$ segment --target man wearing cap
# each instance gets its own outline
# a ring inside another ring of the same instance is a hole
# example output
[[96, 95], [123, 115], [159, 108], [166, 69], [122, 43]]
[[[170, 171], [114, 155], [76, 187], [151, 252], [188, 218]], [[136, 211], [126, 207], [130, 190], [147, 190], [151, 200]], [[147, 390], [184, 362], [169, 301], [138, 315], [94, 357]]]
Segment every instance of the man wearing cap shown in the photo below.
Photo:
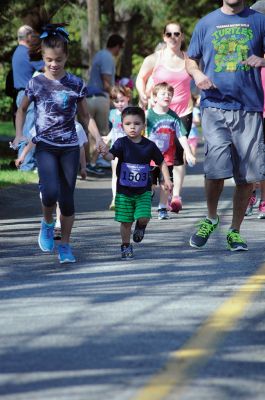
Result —
[[[12, 57], [12, 68], [13, 72], [14, 86], [17, 92], [17, 96], [16, 103], [18, 108], [24, 95], [24, 91], [27, 84], [35, 71], [42, 70], [44, 66], [44, 61], [30, 61], [29, 48], [34, 38], [34, 31], [29, 25], [24, 25], [19, 28], [17, 33], [18, 45]], [[34, 124], [34, 114], [33, 103], [28, 109], [22, 135], [29, 141], [30, 136], [30, 130]], [[34, 149], [28, 153], [23, 163], [20, 168], [23, 172], [35, 169]], [[23, 145], [19, 147], [19, 154], [23, 151]], [[24, 144], [26, 144], [26, 140]]]

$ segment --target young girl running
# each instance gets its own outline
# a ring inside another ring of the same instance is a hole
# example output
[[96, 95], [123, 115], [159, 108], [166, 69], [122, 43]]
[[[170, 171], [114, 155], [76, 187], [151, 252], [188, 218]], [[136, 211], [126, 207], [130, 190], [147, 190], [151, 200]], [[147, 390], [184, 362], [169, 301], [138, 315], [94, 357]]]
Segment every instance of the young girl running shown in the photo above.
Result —
[[36, 157], [41, 189], [43, 214], [38, 241], [40, 249], [45, 252], [51, 252], [54, 248], [54, 227], [53, 212], [58, 199], [61, 212], [62, 240], [58, 247], [60, 263], [76, 261], [69, 244], [70, 236], [74, 220], [74, 190], [78, 170], [80, 153], [75, 125], [76, 111], [84, 125], [89, 125], [92, 135], [96, 140], [99, 151], [105, 150], [105, 145], [101, 139], [94, 120], [90, 120], [85, 99], [87, 92], [85, 83], [79, 78], [69, 73], [64, 69], [68, 54], [68, 34], [61, 24], [49, 24], [43, 31], [40, 37], [42, 41], [41, 46], [43, 59], [45, 63], [45, 73], [32, 78], [26, 87], [25, 94], [16, 116], [16, 137], [13, 143], [14, 148], [21, 142], [23, 126], [27, 109], [30, 103], [34, 101], [35, 115], [36, 136], [33, 140], [36, 144]]
[[[103, 137], [103, 140], [112, 147], [114, 143], [118, 138], [126, 135], [122, 127], [121, 118], [121, 114], [124, 108], [128, 106], [131, 96], [131, 90], [127, 87], [120, 85], [115, 85], [111, 90], [110, 94], [110, 98], [115, 108], [110, 110], [109, 121], [111, 125], [111, 129], [109, 133], [106, 137]], [[118, 160], [116, 157], [115, 159], [111, 161], [112, 171], [112, 200], [109, 207], [110, 211], [115, 209], [116, 183], [117, 178], [116, 171]]]

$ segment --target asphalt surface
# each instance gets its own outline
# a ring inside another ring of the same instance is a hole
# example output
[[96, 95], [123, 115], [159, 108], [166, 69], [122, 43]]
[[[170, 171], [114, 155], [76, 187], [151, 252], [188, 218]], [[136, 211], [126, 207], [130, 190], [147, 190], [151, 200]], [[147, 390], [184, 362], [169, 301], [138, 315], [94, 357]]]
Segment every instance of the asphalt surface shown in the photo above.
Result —
[[[183, 191], [184, 209], [177, 215], [172, 213], [169, 221], [158, 221], [156, 217], [157, 195], [154, 201], [153, 216], [143, 242], [134, 246], [136, 258], [128, 263], [120, 260], [119, 224], [114, 221], [113, 213], [107, 209], [111, 199], [110, 176], [98, 179], [92, 178], [77, 182], [76, 197], [76, 220], [72, 235], [72, 246], [78, 262], [72, 265], [59, 265], [56, 253], [47, 255], [39, 250], [37, 243], [41, 214], [37, 185], [5, 188], [0, 194], [0, 398], [4, 400], [137, 400], [189, 400], [264, 399], [265, 387], [265, 302], [263, 269], [258, 275], [259, 285], [244, 285], [264, 264], [264, 220], [258, 220], [256, 215], [246, 218], [242, 226], [242, 234], [248, 241], [249, 251], [232, 253], [226, 250], [225, 235], [231, 221], [233, 181], [227, 180], [219, 208], [221, 223], [220, 229], [212, 235], [206, 248], [202, 250], [190, 249], [188, 242], [196, 224], [206, 213], [203, 185], [202, 163], [193, 168], [188, 168]], [[196, 357], [179, 375], [179, 367], [183, 366], [183, 355], [166, 369], [174, 353], [186, 349], [187, 354], [196, 347], [204, 350], [204, 356], [197, 350]], [[236, 296], [212, 324], [206, 323], [228, 299], [243, 287], [244, 300]], [[171, 376], [170, 389], [164, 395], [162, 389], [169, 374]], [[231, 309], [234, 313], [230, 324], [222, 324]], [[166, 373], [166, 378], [160, 379], [161, 371]], [[147, 387], [146, 397], [140, 392]]]

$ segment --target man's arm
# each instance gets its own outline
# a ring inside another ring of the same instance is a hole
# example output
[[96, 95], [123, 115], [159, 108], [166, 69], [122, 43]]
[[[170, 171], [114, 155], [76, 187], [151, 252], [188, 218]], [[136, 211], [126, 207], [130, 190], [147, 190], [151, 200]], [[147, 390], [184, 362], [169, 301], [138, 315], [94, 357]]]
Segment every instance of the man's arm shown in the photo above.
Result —
[[112, 85], [111, 82], [112, 82], [111, 75], [105, 74], [101, 74], [101, 76], [103, 84], [104, 90], [109, 93], [110, 93]]
[[186, 58], [185, 63], [186, 70], [190, 76], [194, 79], [196, 85], [200, 90], [204, 90], [216, 88], [214, 84], [200, 69], [197, 61], [194, 60], [189, 58]]

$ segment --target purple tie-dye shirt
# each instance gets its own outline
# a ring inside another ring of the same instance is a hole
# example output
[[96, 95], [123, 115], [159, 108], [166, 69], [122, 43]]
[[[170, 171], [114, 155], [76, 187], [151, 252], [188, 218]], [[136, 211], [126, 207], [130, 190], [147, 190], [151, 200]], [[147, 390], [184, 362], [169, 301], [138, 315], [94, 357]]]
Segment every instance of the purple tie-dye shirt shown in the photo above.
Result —
[[69, 146], [78, 145], [78, 140], [75, 125], [75, 117], [77, 110], [77, 103], [87, 95], [87, 89], [85, 84], [82, 79], [67, 72], [61, 80], [50, 80], [43, 74], [38, 75], [30, 80], [26, 88], [25, 93], [29, 100], [34, 102], [36, 134], [34, 141], [36, 143], [40, 141], [57, 146]]

